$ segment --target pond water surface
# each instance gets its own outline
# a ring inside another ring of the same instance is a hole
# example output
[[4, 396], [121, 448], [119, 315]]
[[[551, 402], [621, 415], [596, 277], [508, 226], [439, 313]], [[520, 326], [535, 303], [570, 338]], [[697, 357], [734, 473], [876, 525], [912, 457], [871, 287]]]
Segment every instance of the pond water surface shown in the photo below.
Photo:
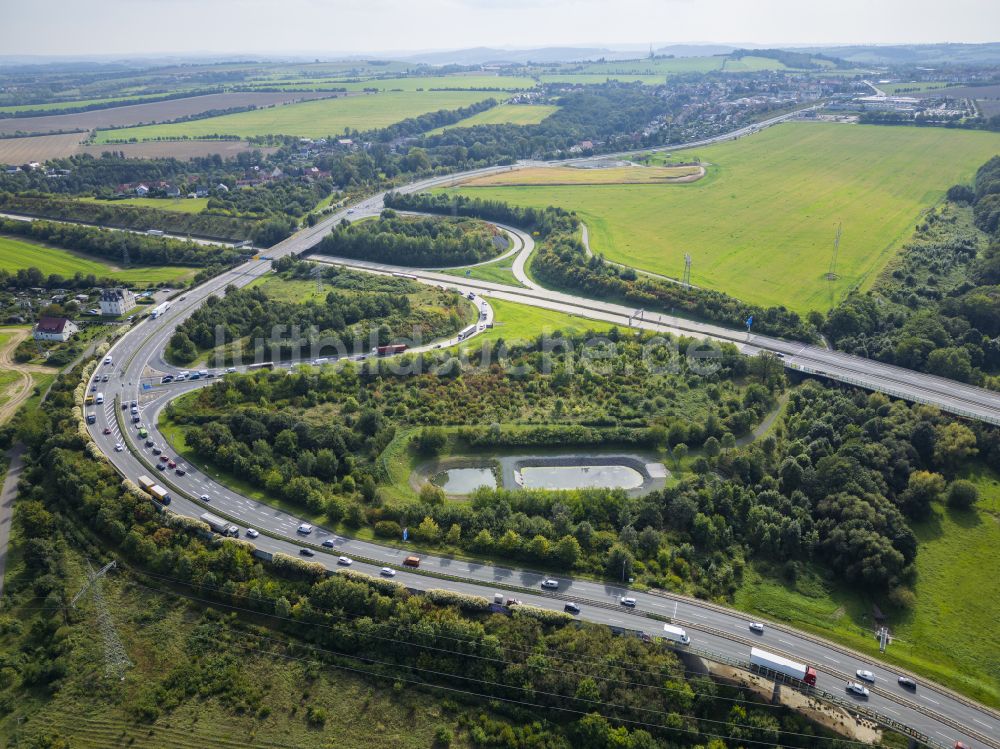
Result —
[[524, 488], [535, 489], [562, 490], [588, 488], [613, 488], [634, 489], [642, 486], [644, 479], [640, 472], [630, 467], [622, 465], [589, 465], [569, 466], [548, 465], [544, 466], [527, 466], [519, 468]]
[[478, 468], [457, 468], [447, 470], [436, 476], [434, 482], [442, 488], [447, 494], [467, 494], [482, 486], [497, 488], [497, 482], [493, 469], [486, 467]]

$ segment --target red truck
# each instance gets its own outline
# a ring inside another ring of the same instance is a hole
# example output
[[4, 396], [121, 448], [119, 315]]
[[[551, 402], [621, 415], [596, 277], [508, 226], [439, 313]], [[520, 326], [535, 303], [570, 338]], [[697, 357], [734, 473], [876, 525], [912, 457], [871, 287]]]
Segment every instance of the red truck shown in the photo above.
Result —
[[390, 344], [392, 345], [379, 346], [372, 349], [370, 354], [380, 356], [388, 356], [402, 353], [407, 350], [407, 344]]

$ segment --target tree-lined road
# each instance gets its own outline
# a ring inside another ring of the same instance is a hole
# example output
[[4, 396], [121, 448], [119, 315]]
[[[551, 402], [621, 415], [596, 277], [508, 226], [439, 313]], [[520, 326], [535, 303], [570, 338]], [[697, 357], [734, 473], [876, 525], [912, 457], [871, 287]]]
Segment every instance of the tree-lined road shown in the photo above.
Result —
[[[152, 454], [136, 441], [135, 429], [127, 422], [122, 436], [119, 421], [129, 420], [114, 398], [140, 401], [143, 420], [160, 446], [167, 444], [156, 428], [156, 414], [172, 397], [206, 383], [198, 382], [166, 387], [147, 387], [165, 367], [160, 356], [173, 331], [210, 295], [222, 293], [227, 285], [243, 286], [271, 270], [269, 260], [311, 249], [338, 221], [378, 213], [383, 206], [381, 193], [292, 236], [266, 252], [267, 259], [252, 261], [228, 271], [190, 291], [160, 318], [140, 323], [122, 337], [112, 349], [113, 364], [97, 367], [97, 375], [110, 374], [110, 382], [101, 386], [108, 398], [90, 432], [113, 465], [131, 481], [144, 473], [172, 484], [172, 510], [195, 518], [207, 509], [262, 532], [254, 542], [260, 550], [297, 555], [304, 542], [317, 546], [315, 560], [335, 569], [337, 554], [346, 553], [373, 560], [374, 565], [356, 563], [355, 568], [377, 574], [380, 564], [400, 564], [406, 550], [345, 538], [320, 528], [304, 539], [295, 532], [302, 519], [234, 492], [192, 467], [184, 477], [152, 471]], [[749, 633], [745, 614], [692, 600], [629, 592], [639, 600], [634, 613], [617, 604], [626, 588], [612, 583], [565, 579], [557, 594], [580, 600], [582, 617], [596, 622], [655, 633], [661, 625], [642, 616], [647, 612], [673, 618], [691, 630], [692, 646], [746, 661], [751, 641], [816, 666], [820, 674], [819, 686], [829, 692], [843, 692], [845, 677], [861, 667], [874, 671], [878, 680], [867, 706], [924, 734], [941, 747], [957, 741], [1000, 748], [1000, 714], [922, 681], [916, 693], [907, 693], [894, 682], [899, 670], [783, 627], [769, 627], [762, 637]], [[520, 232], [524, 245], [514, 263], [516, 276], [530, 282], [525, 289], [394, 266], [328, 258], [333, 262], [371, 271], [411, 275], [421, 281], [591, 318], [661, 332], [675, 332], [733, 342], [746, 354], [765, 349], [783, 357], [786, 366], [938, 406], [943, 409], [1000, 424], [1000, 396], [980, 389], [806, 345], [745, 333], [665, 315], [644, 314], [636, 320], [635, 309], [540, 288], [524, 274], [524, 260], [533, 245], [530, 238]], [[414, 588], [441, 587], [489, 597], [508, 588], [537, 588], [542, 574], [447, 558], [425, 557], [421, 569], [454, 576], [447, 581], [402, 570], [396, 579]], [[516, 593], [526, 603], [562, 610], [563, 598], [539, 593]], [[417, 191], [455, 182], [456, 175], [418, 182], [403, 189]], [[462, 179], [508, 169], [500, 166], [460, 175]], [[329, 537], [335, 542], [332, 552], [317, 545]], [[127, 450], [114, 450], [120, 440]]]

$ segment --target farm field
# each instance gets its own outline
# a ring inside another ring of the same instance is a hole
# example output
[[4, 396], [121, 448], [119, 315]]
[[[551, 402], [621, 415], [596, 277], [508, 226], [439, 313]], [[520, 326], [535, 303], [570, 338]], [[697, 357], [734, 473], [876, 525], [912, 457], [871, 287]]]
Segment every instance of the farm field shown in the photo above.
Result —
[[[166, 158], [191, 159], [219, 154], [223, 159], [233, 158], [242, 153], [257, 150], [264, 154], [273, 153], [278, 148], [255, 146], [244, 141], [222, 140], [186, 140], [182, 141], [152, 141], [136, 143], [87, 145], [80, 146], [78, 150], [98, 157], [105, 152], [112, 151], [123, 154], [125, 158], [145, 159], [150, 158]], [[0, 148], [10, 141], [0, 140]], [[47, 136], [51, 137], [66, 137], [64, 136]]]
[[70, 114], [56, 114], [43, 116], [0, 119], [0, 135], [20, 132], [31, 133], [41, 133], [128, 126], [175, 119], [180, 117], [196, 115], [208, 111], [250, 106], [268, 106], [285, 102], [326, 97], [332, 95], [327, 93], [296, 92], [250, 92], [246, 93], [226, 93], [195, 96], [159, 102], [130, 105]]
[[184, 280], [193, 276], [198, 269], [179, 266], [150, 266], [121, 269], [97, 260], [63, 250], [0, 235], [0, 266], [12, 272], [24, 268], [35, 266], [45, 274], [58, 274], [68, 278], [79, 272], [85, 275], [92, 274], [98, 277], [110, 277], [127, 283], [139, 285]]
[[[42, 162], [50, 159], [65, 158], [81, 151], [80, 141], [87, 136], [83, 133], [68, 133], [55, 135], [22, 137], [16, 138], [0, 138], [0, 164], [20, 165], [34, 161]], [[10, 122], [18, 120], [4, 120], [4, 122]]]
[[[575, 211], [588, 224], [592, 249], [617, 262], [674, 277], [682, 273], [685, 252], [693, 256], [692, 282], [762, 305], [783, 305], [797, 311], [824, 310], [851, 288], [872, 281], [911, 230], [920, 212], [941, 198], [949, 186], [970, 179], [978, 167], [1000, 149], [1000, 135], [983, 132], [793, 122], [774, 127], [750, 137], [690, 152], [690, 158], [709, 164], [707, 177], [688, 185], [623, 185], [483, 187], [452, 188], [478, 197], [536, 206], [553, 205]], [[835, 282], [826, 281], [838, 222], [844, 222]]]
[[874, 84], [888, 95], [894, 95], [901, 92], [905, 94], [909, 94], [917, 92], [926, 92], [947, 87], [947, 82], [932, 82], [923, 81], [919, 82], [901, 82], [886, 84]]
[[363, 130], [384, 127], [411, 117], [443, 109], [457, 109], [498, 95], [494, 93], [466, 91], [444, 91], [440, 92], [407, 92], [349, 96], [245, 112], [179, 123], [129, 128], [98, 133], [98, 142], [120, 139], [141, 139], [190, 137], [195, 138], [219, 134], [247, 137], [270, 134], [281, 134], [308, 137], [321, 137], [340, 134], [349, 129]]
[[747, 56], [739, 60], [733, 60], [721, 55], [715, 56], [649, 59], [588, 63], [571, 70], [554, 70], [553, 73], [574, 73], [606, 75], [638, 75], [661, 76], [683, 73], [704, 73], [723, 69], [730, 72], [786, 69], [782, 63], [769, 58]]
[[540, 123], [558, 110], [559, 106], [539, 105], [502, 104], [474, 115], [451, 125], [433, 130], [426, 133], [430, 135], [437, 134], [449, 129], [472, 127], [477, 125], [498, 124], [531, 125]]
[[142, 198], [138, 197], [119, 199], [113, 201], [101, 200], [95, 198], [81, 197], [79, 201], [105, 205], [114, 205], [121, 204], [187, 213], [199, 213], [207, 208], [209, 198], [183, 198], [179, 199], [161, 198]]
[[[913, 526], [919, 541], [917, 560], [916, 605], [904, 614], [890, 614], [890, 625], [895, 638], [885, 657], [995, 706], [1000, 706], [1000, 682], [988, 676], [1000, 670], [1000, 652], [993, 645], [990, 634], [995, 630], [995, 613], [982, 602], [1000, 599], [1000, 566], [994, 552], [1000, 542], [1000, 475], [976, 463], [961, 476], [976, 483], [982, 498], [972, 511], [956, 511], [937, 504], [928, 520]], [[868, 652], [877, 653], [877, 644], [860, 625], [869, 617], [873, 601], [883, 608], [885, 601], [874, 601], [810, 576], [791, 586], [754, 574], [749, 575], [736, 596], [737, 606], [810, 630]]]
[[699, 166], [653, 166], [649, 167], [634, 166], [630, 167], [596, 168], [556, 167], [537, 167], [493, 174], [477, 178], [464, 184], [469, 187], [531, 185], [584, 185], [681, 183], [693, 181], [703, 176], [705, 172], [704, 168]]
[[373, 88], [385, 91], [403, 91], [414, 92], [420, 89], [483, 89], [522, 90], [535, 87], [536, 83], [532, 78], [519, 76], [461, 75], [443, 76], [420, 76], [341, 82], [331, 80], [315, 81], [315, 83], [343, 87], [350, 91], [361, 91], [367, 88]]
[[70, 101], [55, 102], [40, 104], [5, 106], [0, 106], [0, 113], [16, 114], [27, 111], [48, 111], [57, 112], [61, 110], [87, 106], [95, 104], [110, 104], [122, 102], [138, 103], [146, 99], [162, 96], [162, 94], [147, 94], [124, 97], [112, 97], [85, 99]]
[[584, 85], [605, 83], [608, 79], [628, 82], [638, 81], [646, 85], [658, 85], [665, 82], [665, 75], [639, 75], [626, 73], [620, 74], [609, 74], [539, 74], [539, 80], [543, 83], [563, 83]]

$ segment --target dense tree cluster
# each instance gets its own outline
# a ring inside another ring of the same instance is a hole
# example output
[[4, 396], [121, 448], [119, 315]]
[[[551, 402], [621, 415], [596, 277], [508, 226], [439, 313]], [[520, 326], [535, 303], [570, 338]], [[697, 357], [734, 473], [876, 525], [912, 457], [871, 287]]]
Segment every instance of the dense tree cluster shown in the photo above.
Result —
[[100, 257], [116, 265], [121, 265], [126, 255], [130, 264], [141, 265], [185, 265], [196, 266], [219, 265], [232, 265], [244, 258], [244, 254], [232, 248], [219, 245], [209, 245], [159, 236], [151, 236], [79, 225], [42, 221], [21, 221], [0, 218], [0, 234], [14, 235], [51, 245]]
[[[88, 555], [109, 546], [126, 574], [148, 588], [161, 588], [160, 575], [171, 580], [170, 591], [195, 595], [201, 604], [249, 614], [208, 615], [194, 621], [180, 660], [140, 686], [114, 697], [135, 723], [152, 723], [193, 699], [213, 698], [223, 712], [268, 714], [270, 693], [254, 680], [230, 644], [310, 661], [314, 670], [340, 664], [370, 672], [373, 685], [389, 680], [449, 688], [472, 694], [442, 703], [473, 745], [496, 747], [535, 746], [556, 749], [614, 746], [635, 749], [705, 746], [709, 735], [803, 747], [819, 746], [818, 730], [784, 710], [757, 703], [751, 694], [698, 677], [688, 677], [676, 655], [654, 643], [600, 626], [567, 624], [565, 616], [519, 606], [508, 616], [487, 613], [485, 600], [470, 596], [411, 595], [402, 585], [353, 573], [331, 575], [280, 555], [267, 567], [251, 556], [249, 543], [203, 539], [192, 520], [157, 513], [141, 492], [127, 490], [108, 463], [89, 459], [72, 416], [74, 377], [60, 378], [40, 418], [18, 424], [19, 436], [30, 445], [24, 493], [15, 514], [28, 573], [7, 582], [6, 597], [32, 603], [3, 618], [5, 635], [0, 704], [16, 704], [25, 692], [55, 694], [75, 684], [70, 664], [77, 655], [77, 639], [66, 635], [85, 621], [66, 606], [71, 593], [69, 544], [83, 544]], [[302, 718], [318, 728], [330, 717], [325, 708], [308, 704]], [[476, 695], [495, 699], [483, 710]], [[533, 704], [530, 712], [504, 700]], [[449, 739], [451, 732], [442, 728], [437, 740]]]
[[65, 221], [142, 231], [153, 229], [176, 235], [190, 235], [217, 239], [241, 241], [252, 238], [257, 227], [256, 222], [237, 218], [158, 209], [112, 202], [86, 202], [34, 193], [13, 194], [0, 191], [0, 211]]
[[753, 316], [755, 329], [768, 334], [808, 340], [813, 336], [808, 327], [795, 312], [779, 307], [762, 308], [741, 302], [721, 292], [704, 289], [685, 288], [681, 285], [639, 275], [630, 269], [623, 269], [605, 262], [600, 255], [588, 257], [578, 237], [578, 221], [574, 215], [557, 208], [536, 209], [512, 206], [500, 201], [484, 200], [461, 195], [392, 193], [386, 196], [386, 205], [399, 209], [472, 216], [509, 223], [538, 233], [543, 240], [538, 243], [531, 268], [537, 278], [553, 287], [611, 301], [617, 301], [659, 311], [677, 313], [715, 322], [734, 328], [742, 327], [749, 316]]
[[508, 240], [496, 227], [476, 220], [401, 216], [387, 208], [377, 220], [352, 223], [345, 221], [310, 251], [334, 256], [347, 257], [414, 267], [438, 267], [467, 265], [489, 260], [507, 247]]
[[395, 338], [420, 336], [425, 341], [453, 334], [461, 328], [468, 311], [457, 293], [437, 290], [433, 304], [411, 304], [411, 296], [422, 288], [405, 279], [373, 276], [332, 268], [315, 275], [311, 264], [286, 259], [276, 265], [286, 279], [320, 283], [330, 287], [324, 296], [297, 303], [270, 298], [264, 288], [227, 288], [223, 297], [213, 296], [177, 328], [167, 347], [167, 356], [180, 364], [190, 363], [202, 352], [221, 346], [227, 364], [239, 354], [230, 347], [249, 338], [241, 356], [264, 361], [289, 359], [298, 354], [309, 359], [312, 348], [336, 338], [353, 354], [358, 341], [362, 353], [376, 345], [385, 345]]
[[974, 188], [960, 184], [948, 190], [949, 202], [927, 213], [895, 263], [878, 280], [869, 292], [852, 294], [830, 312], [824, 324], [824, 331], [839, 349], [961, 381], [997, 388], [1000, 369], [1000, 210], [1000, 157], [995, 157], [978, 171]]

